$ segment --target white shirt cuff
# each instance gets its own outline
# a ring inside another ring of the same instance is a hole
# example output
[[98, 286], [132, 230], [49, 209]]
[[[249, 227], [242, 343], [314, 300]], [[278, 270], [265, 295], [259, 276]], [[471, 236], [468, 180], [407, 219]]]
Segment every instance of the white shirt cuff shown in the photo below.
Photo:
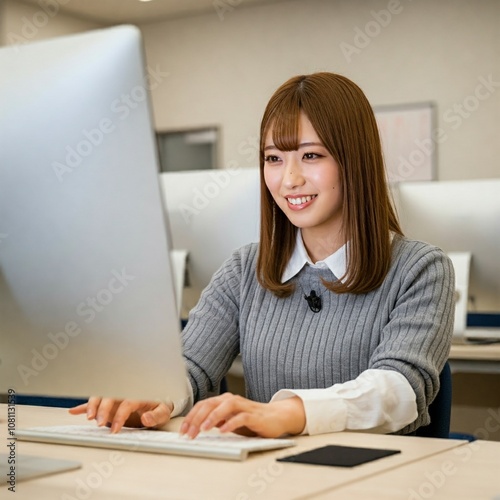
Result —
[[177, 401], [173, 401], [169, 400], [173, 405], [173, 409], [171, 414], [171, 418], [179, 416], [183, 416], [187, 414], [189, 410], [193, 407], [194, 399], [192, 387], [189, 378], [186, 378], [188, 390], [187, 393], [187, 397]]
[[296, 396], [300, 397], [304, 405], [306, 416], [306, 425], [302, 434], [316, 434], [349, 430], [368, 430], [372, 432], [387, 433], [399, 430], [415, 420], [418, 415], [415, 394], [407, 379], [399, 372], [388, 370], [371, 369], [363, 372], [354, 380], [332, 386], [324, 389], [279, 390], [270, 401], [277, 401]]

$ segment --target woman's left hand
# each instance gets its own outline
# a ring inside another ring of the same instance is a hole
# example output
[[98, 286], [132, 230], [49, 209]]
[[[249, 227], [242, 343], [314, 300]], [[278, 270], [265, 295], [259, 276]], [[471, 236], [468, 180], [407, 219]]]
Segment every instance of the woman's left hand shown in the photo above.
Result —
[[305, 411], [302, 401], [298, 396], [279, 401], [268, 403], [260, 403], [252, 401], [240, 396], [229, 393], [224, 394], [206, 399], [195, 404], [184, 420], [179, 433], [195, 438], [202, 431], [207, 431], [215, 427], [219, 427], [221, 432], [233, 432], [248, 436], [257, 436], [273, 438], [286, 434], [294, 435], [302, 432], [306, 423]]

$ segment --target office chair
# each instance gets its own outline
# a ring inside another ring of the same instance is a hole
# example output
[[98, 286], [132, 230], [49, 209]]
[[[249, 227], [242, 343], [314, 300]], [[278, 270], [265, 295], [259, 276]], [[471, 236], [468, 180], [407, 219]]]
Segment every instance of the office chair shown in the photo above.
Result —
[[416, 430], [415, 435], [421, 437], [449, 438], [450, 430], [451, 407], [452, 397], [452, 382], [451, 369], [447, 361], [440, 375], [440, 388], [436, 397], [429, 407], [429, 413], [431, 421], [429, 425], [421, 427]]

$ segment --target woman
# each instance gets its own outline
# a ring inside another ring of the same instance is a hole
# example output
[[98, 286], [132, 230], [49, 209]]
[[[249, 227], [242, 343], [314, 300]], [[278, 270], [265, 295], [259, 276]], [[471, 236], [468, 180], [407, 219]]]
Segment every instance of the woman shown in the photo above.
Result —
[[[410, 433], [429, 422], [428, 407], [439, 390], [439, 374], [448, 356], [453, 326], [453, 268], [448, 258], [437, 247], [404, 238], [389, 198], [379, 136], [372, 109], [362, 91], [349, 79], [329, 72], [292, 78], [278, 89], [268, 103], [261, 125], [261, 242], [240, 248], [217, 272], [192, 312], [183, 334], [184, 352], [195, 404], [185, 418], [180, 432], [192, 437], [217, 425], [221, 430], [275, 437], [285, 434], [316, 433], [359, 429], [381, 432]], [[88, 403], [71, 410], [73, 414], [85, 413], [101, 425], [110, 424], [114, 433], [124, 425], [162, 426], [173, 415], [190, 410], [171, 403], [154, 403], [91, 398]], [[227, 394], [210, 398], [240, 351], [243, 362], [248, 398]]]

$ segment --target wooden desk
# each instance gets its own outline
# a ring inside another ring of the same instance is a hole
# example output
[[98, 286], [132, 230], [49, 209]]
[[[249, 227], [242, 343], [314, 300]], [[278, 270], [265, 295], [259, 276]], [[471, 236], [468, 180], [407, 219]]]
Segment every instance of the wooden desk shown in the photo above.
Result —
[[500, 373], [500, 344], [479, 345], [467, 344], [465, 345], [452, 345], [450, 350], [449, 361], [452, 372], [496, 373]]
[[[335, 498], [354, 500], [364, 500], [368, 498], [372, 500], [420, 500], [424, 499], [441, 500], [459, 499], [468, 500], [500, 500], [499, 460], [500, 456], [500, 443], [488, 441], [477, 441], [464, 446], [452, 449], [416, 462], [410, 463], [396, 469], [383, 472], [373, 477], [363, 479], [354, 483], [334, 490]], [[309, 497], [316, 500], [333, 498], [332, 491], [326, 491], [321, 494]]]
[[[210, 500], [263, 498], [282, 499], [308, 498], [323, 491], [341, 486], [465, 445], [465, 441], [443, 440], [412, 437], [390, 436], [347, 432], [315, 436], [296, 437], [298, 443], [296, 447], [278, 451], [255, 454], [243, 462], [230, 462], [215, 460], [57, 445], [17, 441], [17, 454], [37, 455], [72, 460], [80, 460], [83, 464], [82, 469], [17, 483], [16, 499], [45, 499], [72, 500], [84, 498], [104, 500], [129, 499], [183, 499]], [[335, 468], [281, 463], [274, 460], [279, 457], [326, 445], [333, 444], [400, 449], [402, 453], [353, 468]], [[86, 419], [70, 416], [64, 409], [22, 406], [16, 406], [16, 423], [18, 428], [41, 425], [81, 424]], [[6, 443], [6, 405], [1, 405], [0, 410], [2, 442]], [[175, 419], [171, 426], [179, 426], [179, 419]]]

